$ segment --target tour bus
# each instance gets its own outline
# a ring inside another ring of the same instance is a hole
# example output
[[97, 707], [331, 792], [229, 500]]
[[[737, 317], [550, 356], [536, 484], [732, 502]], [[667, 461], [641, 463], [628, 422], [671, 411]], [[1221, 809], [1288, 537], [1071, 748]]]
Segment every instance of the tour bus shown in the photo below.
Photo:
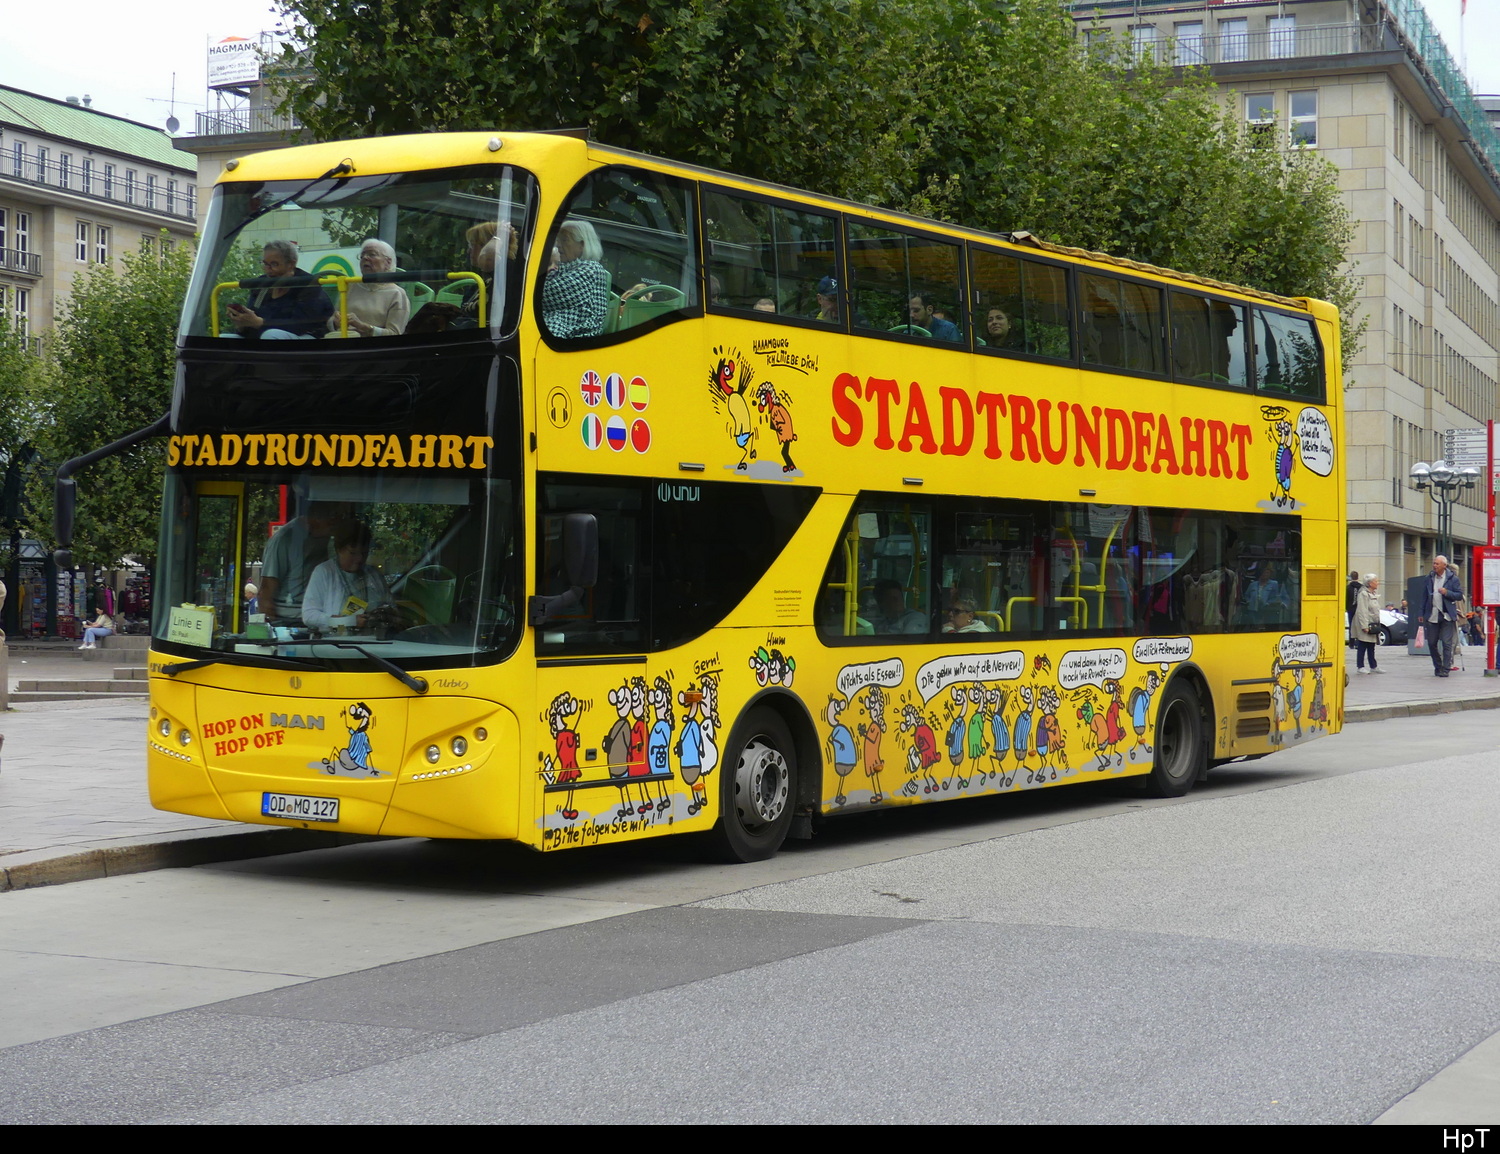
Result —
[[389, 138], [291, 148], [229, 161], [215, 190], [184, 310], [168, 444], [150, 670], [149, 786], [156, 807], [226, 820], [395, 836], [510, 839], [544, 851], [692, 832], [728, 860], [758, 860], [835, 815], [1083, 782], [1121, 782], [1177, 797], [1222, 762], [1257, 758], [1337, 730], [1342, 722], [1343, 444], [1337, 310], [1318, 300], [1285, 298], [1009, 233], [965, 229], [556, 135], [498, 132]]

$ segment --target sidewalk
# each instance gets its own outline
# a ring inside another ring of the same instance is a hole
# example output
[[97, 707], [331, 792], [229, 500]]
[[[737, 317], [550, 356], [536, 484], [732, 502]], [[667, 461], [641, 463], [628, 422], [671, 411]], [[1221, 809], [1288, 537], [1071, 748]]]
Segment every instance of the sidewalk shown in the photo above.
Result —
[[[5, 740], [0, 771], [0, 891], [149, 870], [323, 848], [368, 839], [329, 832], [243, 825], [160, 812], [150, 806], [146, 791], [144, 743], [148, 704], [137, 697], [118, 700], [32, 703], [14, 709], [0, 721]], [[1353, 651], [1347, 651], [1346, 723], [1500, 706], [1500, 677], [1486, 679], [1478, 652], [1468, 654], [1468, 668], [1445, 679], [1434, 678], [1429, 657], [1408, 657], [1403, 645], [1378, 649], [1383, 675], [1356, 674]], [[24, 678], [77, 676], [84, 661], [76, 649], [54, 648], [48, 651], [12, 651], [9, 664], [11, 685]]]

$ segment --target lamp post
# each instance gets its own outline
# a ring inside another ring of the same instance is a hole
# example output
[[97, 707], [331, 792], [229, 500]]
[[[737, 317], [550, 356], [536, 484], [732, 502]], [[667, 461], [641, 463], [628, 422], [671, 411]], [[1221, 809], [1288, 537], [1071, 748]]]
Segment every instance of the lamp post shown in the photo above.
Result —
[[1482, 470], [1472, 466], [1457, 469], [1440, 459], [1432, 463], [1418, 462], [1411, 467], [1409, 475], [1416, 489], [1425, 492], [1438, 506], [1438, 552], [1453, 562], [1453, 507], [1463, 490], [1473, 488], [1482, 474]]

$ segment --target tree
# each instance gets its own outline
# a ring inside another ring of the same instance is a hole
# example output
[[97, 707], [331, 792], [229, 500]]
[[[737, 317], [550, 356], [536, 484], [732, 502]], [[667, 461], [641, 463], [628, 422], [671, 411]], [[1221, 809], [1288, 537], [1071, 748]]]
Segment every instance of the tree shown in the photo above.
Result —
[[[100, 447], [158, 419], [169, 409], [174, 378], [175, 335], [191, 267], [191, 249], [179, 244], [166, 252], [126, 252], [119, 272], [107, 265], [94, 266], [77, 280], [48, 345], [52, 385], [40, 406], [36, 444], [49, 466], [32, 479], [32, 498], [40, 518], [50, 519], [52, 470], [67, 459]], [[90, 466], [78, 474], [79, 492], [73, 549], [80, 567], [113, 566], [127, 553], [152, 558], [156, 553], [164, 446], [158, 438]]]
[[35, 455], [33, 440], [39, 424], [38, 399], [45, 396], [48, 376], [46, 362], [31, 350], [27, 333], [4, 314], [0, 314], [0, 478], [0, 530], [0, 568], [8, 568], [12, 560], [12, 536], [27, 525], [22, 492]]
[[[1069, 9], [1059, 0], [686, 0], [541, 0], [518, 21], [514, 7], [491, 0], [282, 0], [280, 9], [294, 34], [282, 57], [295, 81], [285, 89], [285, 107], [321, 138], [451, 130], [584, 128], [608, 143], [991, 230], [1024, 229], [1053, 240], [1290, 295], [1316, 295], [1350, 307], [1358, 288], [1341, 266], [1352, 232], [1332, 168], [1314, 153], [1269, 146], [1245, 133], [1208, 79], [1106, 51], [1080, 51]], [[1345, 342], [1346, 364], [1359, 334], [1350, 328]]]

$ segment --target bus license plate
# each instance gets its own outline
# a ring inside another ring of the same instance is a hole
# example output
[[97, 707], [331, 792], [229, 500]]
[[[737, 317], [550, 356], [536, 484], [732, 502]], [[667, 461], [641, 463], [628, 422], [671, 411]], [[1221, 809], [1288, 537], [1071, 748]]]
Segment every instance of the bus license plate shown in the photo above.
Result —
[[263, 793], [262, 815], [284, 819], [325, 822], [337, 822], [339, 813], [339, 799], [330, 798], [272, 793]]

